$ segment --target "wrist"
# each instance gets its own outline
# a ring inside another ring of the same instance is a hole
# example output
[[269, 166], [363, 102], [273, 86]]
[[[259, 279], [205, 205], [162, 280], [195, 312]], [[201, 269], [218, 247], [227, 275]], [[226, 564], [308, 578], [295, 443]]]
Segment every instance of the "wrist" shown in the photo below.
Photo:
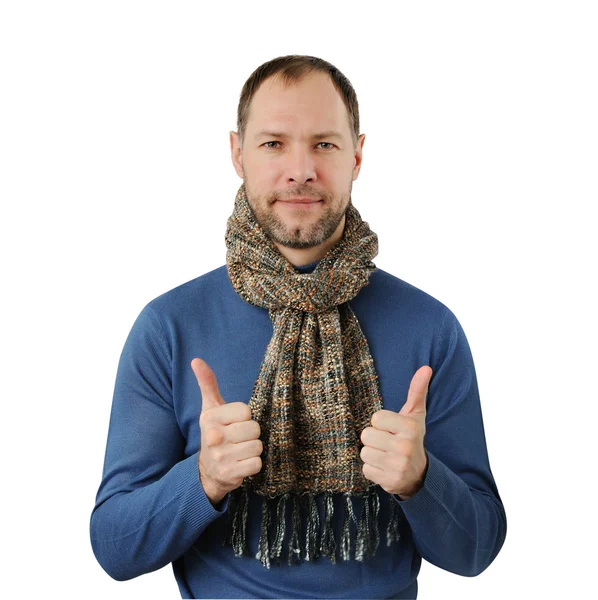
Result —
[[426, 476], [429, 464], [429, 459], [426, 451], [425, 453], [425, 466], [421, 474], [419, 479], [405, 492], [407, 493], [395, 494], [402, 500], [407, 500], [411, 498], [417, 494], [424, 486]]
[[225, 496], [227, 492], [223, 491], [215, 486], [210, 485], [209, 482], [204, 483], [202, 480], [202, 484], [205, 493], [208, 498], [214, 507], [215, 506], [220, 503]]
[[200, 482], [203, 488], [204, 492], [206, 496], [214, 507], [222, 501], [225, 496], [226, 496], [227, 492], [222, 490], [222, 489], [211, 481], [208, 477], [204, 477], [205, 476], [199, 470], [200, 477]]

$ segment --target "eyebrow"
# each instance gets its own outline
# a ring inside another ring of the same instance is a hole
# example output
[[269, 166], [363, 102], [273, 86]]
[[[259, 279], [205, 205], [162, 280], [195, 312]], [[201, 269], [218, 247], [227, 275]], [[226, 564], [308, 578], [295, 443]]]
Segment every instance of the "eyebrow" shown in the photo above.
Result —
[[[342, 140], [343, 136], [338, 132], [333, 130], [329, 130], [324, 132], [315, 134], [310, 137], [315, 140], [320, 140], [320, 139], [336, 137]], [[265, 137], [286, 138], [290, 137], [286, 134], [281, 132], [275, 132], [263, 130], [256, 134], [255, 138]]]

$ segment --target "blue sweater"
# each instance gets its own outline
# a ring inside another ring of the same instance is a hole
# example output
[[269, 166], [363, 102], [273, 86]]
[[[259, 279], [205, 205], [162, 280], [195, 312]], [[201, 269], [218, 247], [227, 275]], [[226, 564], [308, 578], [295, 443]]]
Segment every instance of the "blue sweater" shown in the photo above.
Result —
[[[248, 402], [273, 330], [267, 309], [245, 303], [234, 291], [225, 265], [160, 295], [143, 307], [126, 340], [117, 371], [102, 478], [90, 522], [91, 543], [96, 558], [107, 573], [116, 580], [127, 580], [172, 564], [182, 598], [416, 598], [421, 558], [445, 570], [464, 576], [477, 576], [493, 561], [506, 539], [506, 516], [489, 464], [474, 363], [465, 334], [455, 315], [437, 299], [378, 268], [350, 304], [366, 337], [379, 376], [384, 408], [399, 412], [406, 400], [411, 377], [421, 365], [429, 365], [434, 372], [428, 389], [425, 446], [429, 461], [423, 488], [406, 501], [381, 491], [381, 541], [375, 558], [365, 562], [337, 560], [335, 565], [327, 558], [288, 567], [286, 560], [266, 570], [254, 557], [235, 557], [231, 546], [222, 546], [229, 497], [214, 507], [203, 491], [198, 472], [201, 394], [189, 362], [196, 356], [206, 360], [216, 375], [223, 399]], [[399, 504], [401, 540], [387, 548], [383, 530], [390, 500]], [[255, 497], [249, 502], [248, 549], [256, 555], [261, 516]], [[297, 268], [300, 273], [312, 272], [317, 263]], [[335, 497], [335, 516], [340, 514], [339, 497]], [[354, 499], [356, 515], [360, 515], [360, 499]], [[340, 523], [333, 523], [338, 541]], [[318, 497], [321, 520], [324, 507]]]

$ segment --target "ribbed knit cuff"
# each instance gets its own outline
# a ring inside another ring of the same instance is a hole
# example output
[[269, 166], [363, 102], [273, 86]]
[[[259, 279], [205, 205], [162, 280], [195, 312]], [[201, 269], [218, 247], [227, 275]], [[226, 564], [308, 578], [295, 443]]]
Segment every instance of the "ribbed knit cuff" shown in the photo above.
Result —
[[428, 467], [422, 488], [413, 496], [406, 500], [401, 500], [399, 496], [393, 494], [393, 498], [399, 503], [406, 516], [412, 515], [413, 517], [417, 518], [432, 514], [438, 509], [438, 504], [443, 505], [443, 497], [448, 481], [447, 467], [442, 463], [432, 454], [427, 449], [426, 451], [428, 458]]
[[214, 507], [206, 495], [199, 476], [198, 452], [181, 461], [177, 466], [176, 483], [176, 492], [181, 500], [181, 516], [193, 528], [200, 532], [210, 523], [225, 513], [228, 507], [229, 494], [218, 504], [218, 508]]

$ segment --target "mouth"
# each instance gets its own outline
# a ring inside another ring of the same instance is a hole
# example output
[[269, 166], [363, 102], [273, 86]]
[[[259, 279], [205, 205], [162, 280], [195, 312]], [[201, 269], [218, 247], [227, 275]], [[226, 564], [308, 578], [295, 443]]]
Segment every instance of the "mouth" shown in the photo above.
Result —
[[302, 207], [316, 205], [321, 204], [323, 200], [311, 198], [292, 198], [290, 199], [278, 199], [277, 202], [289, 206], [293, 206]]
[[321, 206], [323, 205], [323, 201], [308, 201], [310, 202], [302, 201], [279, 201], [280, 205], [282, 206], [284, 211], [288, 211], [296, 213], [306, 213], [310, 212], [312, 213], [318, 211]]

